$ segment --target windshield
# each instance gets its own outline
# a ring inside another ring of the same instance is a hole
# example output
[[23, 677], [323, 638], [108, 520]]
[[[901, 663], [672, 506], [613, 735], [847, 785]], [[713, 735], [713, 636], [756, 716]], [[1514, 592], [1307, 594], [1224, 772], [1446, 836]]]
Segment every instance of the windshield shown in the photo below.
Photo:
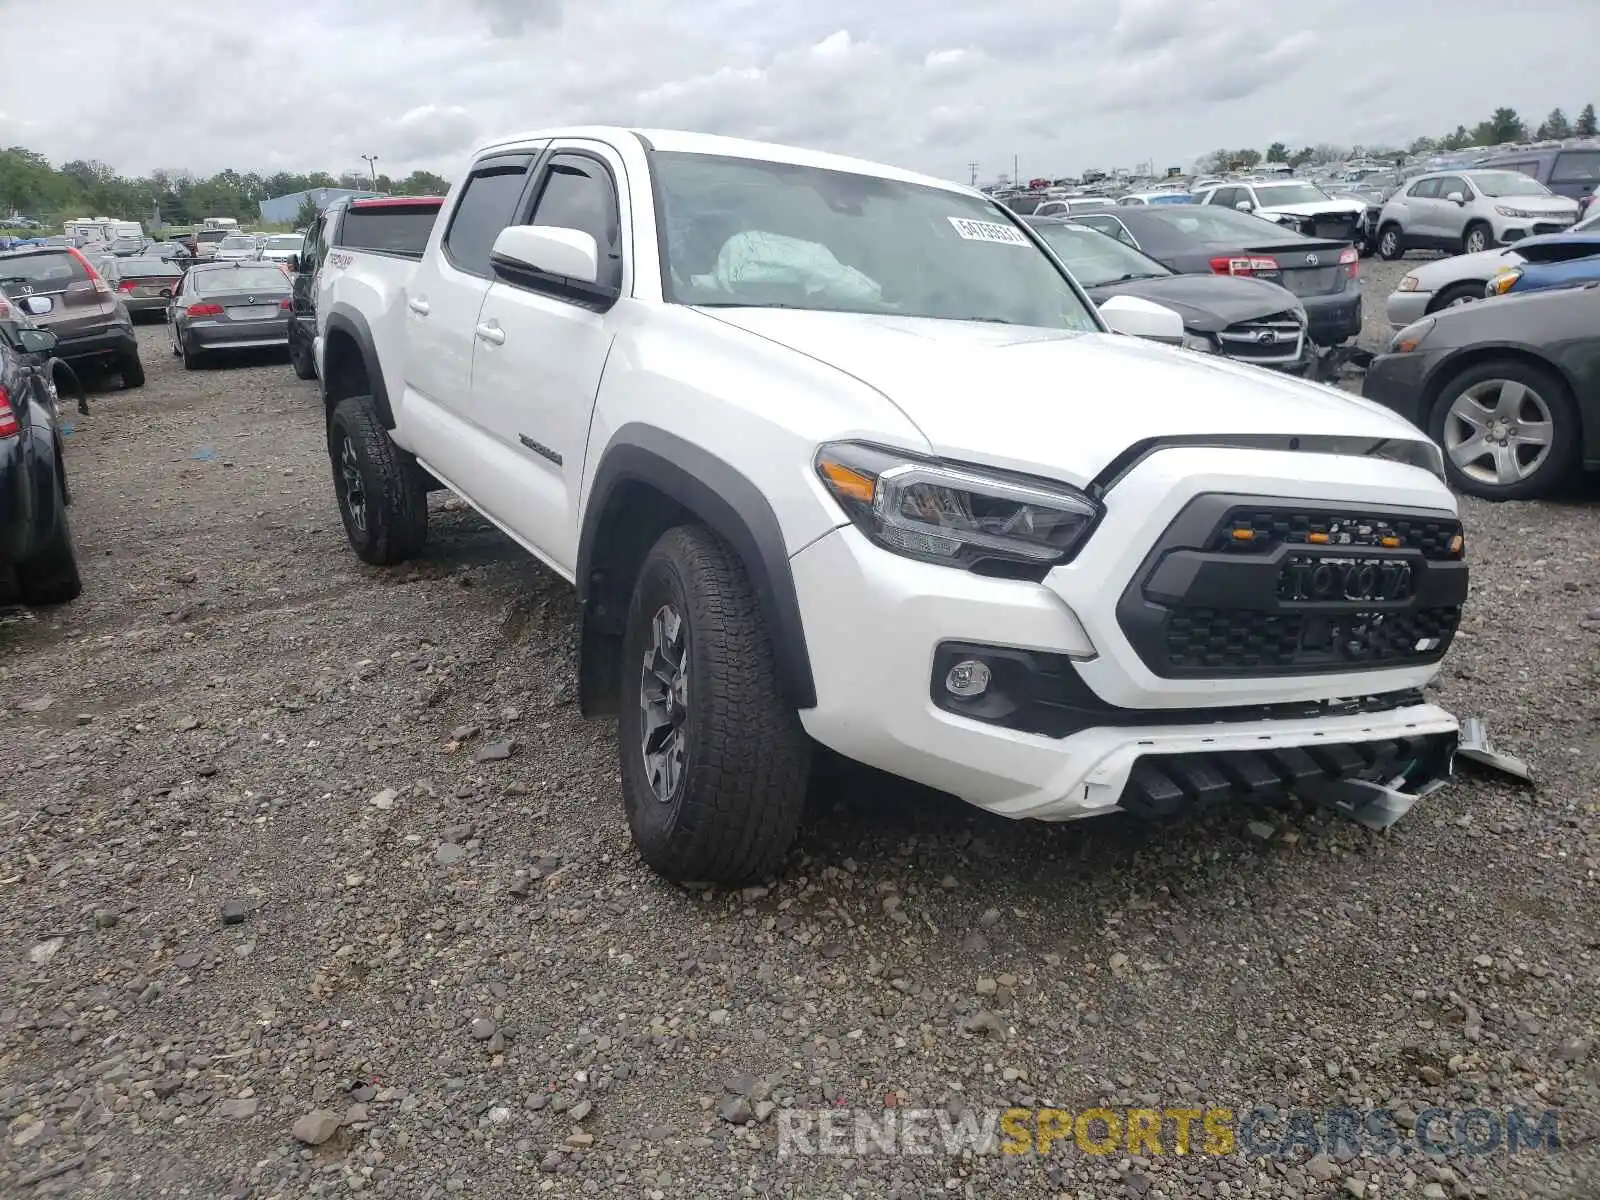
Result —
[[1159, 263], [1111, 236], [1082, 226], [1039, 223], [1033, 228], [1064, 262], [1080, 284], [1087, 288], [1137, 279], [1168, 276], [1172, 273]]
[[180, 271], [169, 262], [159, 259], [131, 258], [120, 261], [118, 265], [118, 272], [125, 277], [152, 276], [172, 277]]
[[1309, 184], [1295, 183], [1289, 184], [1260, 185], [1254, 189], [1259, 206], [1270, 208], [1288, 205], [1320, 203], [1330, 197], [1319, 188]]
[[1533, 196], [1547, 196], [1552, 195], [1549, 189], [1535, 179], [1516, 171], [1477, 172], [1468, 177], [1483, 195], [1490, 197]]
[[283, 235], [269, 238], [266, 243], [265, 249], [273, 251], [283, 251], [298, 252], [303, 243], [303, 237], [299, 235]]
[[288, 290], [288, 281], [282, 270], [276, 266], [252, 266], [234, 268], [196, 271], [190, 273], [194, 289], [201, 294], [244, 291], [283, 292]]
[[255, 249], [256, 242], [253, 237], [245, 235], [228, 235], [221, 240], [219, 248], [228, 250], [241, 249]]
[[226, 231], [221, 229], [207, 229], [199, 231], [196, 235], [197, 242], [220, 242], [226, 239], [228, 235]]
[[662, 239], [663, 294], [669, 302], [696, 305], [774, 307], [992, 322], [1091, 332], [1100, 329], [1093, 311], [1058, 268], [993, 201], [940, 188], [835, 170], [709, 155], [658, 152], [654, 159]]

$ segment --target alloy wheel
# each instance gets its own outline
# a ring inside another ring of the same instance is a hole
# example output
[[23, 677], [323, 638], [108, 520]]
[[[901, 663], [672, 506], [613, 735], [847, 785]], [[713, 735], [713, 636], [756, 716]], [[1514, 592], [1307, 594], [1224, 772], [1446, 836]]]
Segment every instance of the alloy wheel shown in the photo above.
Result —
[[687, 753], [689, 686], [688, 640], [686, 624], [675, 605], [667, 604], [659, 608], [651, 620], [651, 641], [643, 657], [639, 700], [641, 711], [641, 749], [647, 778], [658, 801], [668, 805], [677, 798], [684, 776]]
[[359, 460], [353, 442], [346, 436], [341, 442], [340, 469], [343, 482], [344, 502], [352, 523], [359, 532], [366, 533], [367, 517], [365, 497]]
[[1451, 402], [1444, 421], [1443, 440], [1445, 450], [1462, 474], [1485, 485], [1510, 486], [1534, 475], [1549, 457], [1553, 440], [1553, 420], [1550, 405], [1535, 389], [1515, 380], [1489, 379], [1471, 385]]

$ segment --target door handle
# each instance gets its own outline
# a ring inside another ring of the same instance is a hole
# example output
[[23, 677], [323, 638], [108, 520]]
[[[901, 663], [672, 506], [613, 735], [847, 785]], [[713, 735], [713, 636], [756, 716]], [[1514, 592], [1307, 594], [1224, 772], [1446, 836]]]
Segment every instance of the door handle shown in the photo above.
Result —
[[411, 311], [419, 315], [424, 316], [428, 315], [431, 310], [429, 305], [425, 300], [412, 298], [408, 300], [408, 306]]
[[506, 339], [505, 331], [500, 326], [485, 324], [477, 324], [475, 331], [477, 337], [492, 344], [499, 345], [503, 344]]

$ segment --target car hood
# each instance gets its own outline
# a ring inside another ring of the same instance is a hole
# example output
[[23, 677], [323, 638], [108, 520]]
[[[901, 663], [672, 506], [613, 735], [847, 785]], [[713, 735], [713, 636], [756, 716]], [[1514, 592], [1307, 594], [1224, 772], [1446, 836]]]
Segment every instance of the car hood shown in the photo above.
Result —
[[1554, 216], [1575, 217], [1578, 210], [1577, 201], [1563, 196], [1545, 196], [1483, 197], [1488, 201], [1496, 205], [1511, 208], [1538, 216], [1549, 215]]
[[1524, 260], [1514, 249], [1493, 249], [1475, 253], [1458, 255], [1420, 264], [1406, 273], [1418, 280], [1416, 291], [1436, 292], [1457, 282], [1476, 280], [1486, 281], [1501, 268], [1521, 265]]
[[1365, 214], [1367, 206], [1364, 202], [1353, 199], [1331, 198], [1319, 201], [1297, 204], [1264, 205], [1256, 210], [1256, 214], [1282, 214], [1302, 217], [1346, 213]]
[[1301, 310], [1300, 302], [1284, 288], [1265, 281], [1240, 277], [1197, 275], [1174, 275], [1166, 277], [1110, 283], [1087, 289], [1097, 305], [1116, 295], [1134, 296], [1161, 304], [1182, 316], [1186, 328], [1196, 332], [1216, 333], [1234, 324], [1286, 311]]
[[879, 392], [919, 428], [934, 454], [1051, 476], [1082, 487], [1130, 445], [1155, 437], [1258, 434], [1422, 439], [1415, 428], [1386, 408], [1336, 389], [1125, 336], [920, 318], [752, 308], [699, 310], [715, 319], [834, 367]]

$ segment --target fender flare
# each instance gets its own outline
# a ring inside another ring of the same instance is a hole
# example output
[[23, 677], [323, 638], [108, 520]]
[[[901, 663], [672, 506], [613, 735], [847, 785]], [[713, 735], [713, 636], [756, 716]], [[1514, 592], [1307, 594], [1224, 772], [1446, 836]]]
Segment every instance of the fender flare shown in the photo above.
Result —
[[664, 494], [730, 544], [746, 568], [770, 636], [779, 682], [786, 700], [797, 709], [815, 708], [817, 699], [800, 608], [782, 530], [772, 506], [758, 488], [734, 467], [702, 448], [658, 428], [640, 423], [623, 425], [607, 447], [597, 467], [584, 514], [578, 550], [576, 578], [581, 612], [590, 610], [596, 539], [611, 496], [627, 483], [643, 483]]
[[[393, 430], [395, 423], [375, 342], [366, 318], [358, 311], [348, 306], [338, 305], [329, 313], [324, 333], [324, 367], [326, 367], [327, 341], [336, 333], [341, 333], [351, 338], [360, 356], [370, 387], [370, 392], [385, 428]], [[330, 387], [337, 378], [337, 372], [324, 371], [322, 386], [325, 402], [330, 410], [344, 395], [330, 395]]]

